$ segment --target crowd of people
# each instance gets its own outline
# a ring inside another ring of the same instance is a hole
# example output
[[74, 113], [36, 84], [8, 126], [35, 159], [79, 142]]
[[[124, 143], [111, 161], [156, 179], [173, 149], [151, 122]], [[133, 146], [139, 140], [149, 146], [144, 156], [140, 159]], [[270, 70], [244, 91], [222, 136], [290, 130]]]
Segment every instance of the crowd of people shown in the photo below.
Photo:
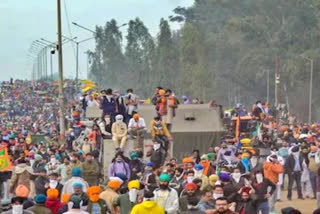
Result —
[[[249, 149], [242, 146], [241, 142], [248, 140], [248, 136], [240, 134], [235, 140], [232, 128], [228, 129], [218, 145], [208, 145], [208, 151], [195, 150], [181, 160], [168, 157], [169, 144], [174, 142], [171, 132], [174, 118], [180, 102], [170, 89], [156, 88], [152, 101], [157, 116], [148, 125], [139, 113], [139, 97], [129, 88], [124, 96], [117, 90], [108, 89], [98, 92], [84, 93], [78, 98], [74, 90], [66, 88], [66, 108], [71, 109], [65, 116], [69, 126], [64, 143], [58, 143], [58, 109], [57, 92], [53, 84], [22, 81], [2, 82], [0, 99], [2, 114], [0, 118], [1, 141], [0, 158], [5, 158], [6, 151], [13, 167], [0, 171], [2, 205], [3, 213], [25, 214], [58, 214], [62, 213], [123, 214], [165, 213], [172, 214], [204, 213], [209, 214], [265, 214], [275, 212], [276, 201], [295, 199], [292, 191], [297, 191], [297, 199], [318, 199], [318, 208], [320, 207], [320, 161], [319, 156], [320, 126], [316, 124], [301, 124], [290, 118], [286, 124], [277, 124], [277, 119], [271, 116], [266, 107], [259, 100], [250, 112], [238, 104], [232, 113], [234, 117], [252, 116], [257, 123], [257, 130], [249, 140], [253, 146]], [[103, 171], [103, 139], [113, 140], [115, 149], [114, 157], [108, 166], [107, 171]], [[82, 123], [86, 116], [86, 111], [91, 107], [96, 107], [102, 110], [101, 118], [93, 120], [91, 128]], [[143, 154], [143, 143], [149, 129], [154, 145], [145, 158]], [[129, 138], [135, 143], [134, 148], [127, 157], [124, 152]], [[303, 213], [293, 207], [283, 208], [282, 213], [290, 214]], [[32, 140], [32, 135], [45, 135], [49, 140], [45, 142]], [[260, 154], [259, 148], [261, 144], [271, 149], [267, 155]], [[184, 95], [181, 103], [188, 104], [193, 103]], [[287, 190], [286, 199], [282, 195], [285, 186]], [[320, 213], [317, 209], [314, 213]]]

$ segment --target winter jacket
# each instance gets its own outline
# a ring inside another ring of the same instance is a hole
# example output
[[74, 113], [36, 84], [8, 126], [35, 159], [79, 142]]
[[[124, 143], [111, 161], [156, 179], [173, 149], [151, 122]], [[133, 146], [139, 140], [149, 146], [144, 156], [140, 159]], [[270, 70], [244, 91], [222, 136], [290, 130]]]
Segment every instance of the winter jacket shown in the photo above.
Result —
[[107, 97], [103, 97], [101, 101], [101, 108], [103, 111], [104, 115], [109, 114], [114, 114], [116, 109], [116, 103], [114, 98], [112, 97], [111, 96], [110, 101]]
[[179, 194], [181, 193], [182, 189], [182, 184], [184, 181], [184, 179], [183, 174], [179, 177], [174, 176], [171, 180], [169, 184], [170, 187], [175, 189], [178, 193]]
[[151, 155], [150, 160], [154, 165], [155, 168], [158, 168], [164, 164], [165, 158], [165, 154], [160, 150], [162, 149], [156, 149], [158, 150], [153, 150]]
[[46, 207], [51, 210], [52, 214], [58, 214], [58, 210], [62, 207], [62, 204], [59, 199], [53, 198], [47, 198], [46, 202], [45, 203], [45, 207]]
[[130, 213], [132, 209], [135, 205], [135, 203], [132, 203], [129, 199], [129, 193], [126, 193], [121, 195], [113, 202], [113, 206], [121, 208], [120, 209], [120, 214], [126, 214]]
[[264, 176], [267, 180], [268, 179], [275, 184], [278, 182], [279, 174], [283, 172], [283, 168], [281, 164], [280, 163], [264, 162], [263, 164], [263, 168]]
[[197, 200], [198, 202], [200, 201], [198, 197], [195, 195], [191, 196], [187, 195], [183, 195], [185, 196], [180, 197], [179, 202], [179, 210], [182, 211], [187, 211], [188, 209], [188, 201], [193, 200]]
[[45, 184], [48, 184], [49, 183], [49, 179], [46, 177], [38, 176], [35, 180], [35, 184], [36, 194], [42, 194], [46, 195], [47, 188], [45, 188]]
[[113, 190], [111, 188], [107, 187], [106, 190], [101, 193], [100, 194], [100, 199], [103, 199], [107, 204], [111, 212], [111, 214], [115, 214], [116, 212], [116, 210], [113, 205], [114, 201], [119, 197], [118, 193], [117, 193]]
[[13, 194], [17, 186], [21, 184], [25, 186], [29, 189], [29, 197], [32, 198], [35, 194], [35, 189], [33, 181], [31, 181], [31, 177], [33, 173], [33, 171], [31, 167], [25, 164], [18, 164], [18, 165], [14, 167], [11, 179], [10, 180], [10, 192]]
[[153, 119], [150, 123], [150, 130], [152, 138], [153, 139], [154, 139], [156, 135], [164, 135], [169, 138], [171, 138], [171, 136], [167, 128], [165, 123], [163, 121], [159, 124], [161, 125], [156, 125], [154, 120]]
[[66, 193], [73, 194], [74, 192], [74, 191], [73, 187], [72, 187], [74, 183], [81, 183], [83, 186], [83, 191], [86, 192], [88, 187], [90, 186], [88, 184], [83, 178], [79, 177], [73, 177], [67, 181], [64, 185], [63, 189], [62, 190], [62, 194]]
[[[285, 164], [285, 168], [286, 172], [290, 175], [294, 172], [295, 164], [295, 158], [293, 154], [290, 154], [287, 159]], [[303, 169], [302, 165], [303, 159], [301, 155], [299, 155], [299, 156], [299, 161], [301, 172]]]
[[151, 214], [149, 213], [156, 214], [165, 214], [164, 210], [153, 201], [145, 201], [143, 202], [133, 207], [133, 208], [130, 214]]
[[52, 214], [51, 210], [47, 208], [42, 204], [35, 204], [35, 205], [29, 208], [28, 210], [34, 212], [36, 214]]
[[244, 208], [244, 213], [247, 214], [257, 214], [258, 204], [259, 206], [258, 200], [256, 195], [251, 195], [251, 198], [246, 202], [242, 201], [240, 195], [238, 195], [235, 201], [236, 201], [236, 212], [240, 212], [241, 209]]
[[318, 153], [313, 156], [310, 156], [309, 159], [309, 168], [310, 172], [317, 173], [317, 171], [320, 165], [320, 159]]
[[121, 138], [126, 136], [127, 134], [127, 125], [123, 122], [117, 123], [119, 122], [116, 122], [112, 124], [112, 134], [114, 137]]
[[[168, 193], [167, 197], [164, 201], [164, 209], [167, 214], [176, 214], [178, 212], [179, 208], [179, 200], [178, 195], [176, 191], [177, 190], [171, 189], [173, 188], [168, 188]], [[164, 191], [160, 189], [156, 189], [154, 192], [155, 198], [156, 203], [158, 198], [159, 197], [160, 191]]]
[[134, 159], [136, 160], [132, 160], [129, 162], [129, 166], [131, 170], [131, 180], [135, 180], [140, 178], [136, 175], [139, 173], [142, 173], [144, 169], [144, 164], [138, 159]]
[[74, 193], [69, 197], [73, 196], [73, 195], [78, 197], [82, 200], [83, 204], [81, 204], [85, 207], [88, 206], [89, 200], [89, 199], [88, 195], [84, 192], [82, 190], [82, 192], [75, 194], [77, 193]]
[[100, 173], [99, 168], [100, 170], [98, 163], [94, 160], [91, 162], [86, 161], [81, 164], [82, 176], [85, 181], [89, 183], [87, 184], [90, 186], [94, 186], [98, 184], [99, 177]]
[[273, 194], [276, 189], [276, 185], [268, 179], [264, 178], [262, 183], [258, 184], [255, 180], [252, 185], [254, 189], [260, 203], [269, 201], [265, 197], [265, 195], [269, 193], [271, 195]]
[[[108, 208], [108, 207], [105, 201], [101, 199], [98, 199], [100, 200], [96, 203], [94, 204], [98, 204], [98, 207], [99, 205], [101, 212], [100, 210], [100, 214], [107, 214], [109, 209]], [[89, 201], [88, 208], [87, 206], [87, 210], [89, 213], [93, 213], [93, 205], [94, 205], [93, 203]]]
[[32, 167], [34, 173], [39, 173], [40, 171], [41, 170], [46, 169], [46, 164], [41, 161], [37, 162], [35, 162]]
[[129, 177], [130, 179], [130, 174], [131, 176], [129, 165], [124, 161], [118, 162], [116, 161], [114, 162], [109, 165], [108, 172], [108, 177], [115, 177], [115, 174], [118, 173], [122, 173], [126, 175], [128, 179]]

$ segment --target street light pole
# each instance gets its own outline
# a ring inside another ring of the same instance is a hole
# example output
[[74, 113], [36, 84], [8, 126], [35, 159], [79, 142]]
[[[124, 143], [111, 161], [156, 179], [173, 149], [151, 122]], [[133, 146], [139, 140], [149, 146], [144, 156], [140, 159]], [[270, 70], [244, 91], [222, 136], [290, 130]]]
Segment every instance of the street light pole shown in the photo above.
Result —
[[60, 135], [60, 140], [62, 141], [64, 140], [65, 130], [65, 126], [64, 107], [63, 86], [63, 68], [62, 43], [62, 39], [61, 12], [61, 0], [57, 0], [57, 20], [58, 44], [58, 61], [59, 81], [59, 115]]
[[271, 70], [267, 69], [267, 102], [269, 106], [269, 97], [270, 87], [269, 82], [270, 78], [269, 73], [270, 75], [270, 71]]

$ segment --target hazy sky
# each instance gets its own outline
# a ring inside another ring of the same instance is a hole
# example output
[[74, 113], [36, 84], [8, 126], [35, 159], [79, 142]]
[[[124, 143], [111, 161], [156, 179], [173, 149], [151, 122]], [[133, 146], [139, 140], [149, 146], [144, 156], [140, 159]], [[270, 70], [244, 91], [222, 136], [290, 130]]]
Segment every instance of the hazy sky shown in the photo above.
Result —
[[[0, 0], [0, 48], [0, 80], [8, 80], [10, 77], [24, 79], [31, 79], [32, 60], [28, 59], [27, 54], [32, 41], [42, 38], [52, 41], [56, 41], [56, 28], [56, 0]], [[62, 4], [62, 8], [63, 34], [68, 37], [75, 36], [80, 40], [92, 37], [91, 33], [81, 29], [71, 24], [71, 22], [75, 22], [94, 30], [96, 25], [103, 25], [110, 19], [115, 18], [119, 24], [126, 23], [131, 19], [136, 17], [140, 17], [149, 29], [154, 37], [158, 32], [159, 19], [163, 17], [166, 18], [174, 13], [171, 11], [177, 6], [191, 6], [194, 0], [61, 0]], [[75, 46], [70, 43], [63, 46], [64, 54], [64, 75], [70, 77], [75, 77]], [[84, 52], [89, 49], [94, 50], [94, 39], [80, 45], [80, 77], [85, 78], [87, 70], [87, 59]], [[53, 55], [53, 71], [57, 72], [57, 55]], [[179, 25], [175, 25], [171, 27], [177, 29]], [[122, 27], [122, 31], [127, 31], [126, 27]], [[68, 28], [67, 15], [70, 23]], [[49, 54], [48, 56], [48, 65], [49, 63]], [[66, 14], [65, 6], [67, 10]]]

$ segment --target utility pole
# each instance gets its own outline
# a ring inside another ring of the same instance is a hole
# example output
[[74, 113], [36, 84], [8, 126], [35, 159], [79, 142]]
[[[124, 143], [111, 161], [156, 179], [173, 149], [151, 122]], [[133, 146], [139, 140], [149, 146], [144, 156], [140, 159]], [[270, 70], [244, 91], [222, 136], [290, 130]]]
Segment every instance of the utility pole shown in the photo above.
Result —
[[63, 87], [64, 83], [63, 82], [63, 65], [62, 46], [62, 38], [61, 19], [61, 0], [57, 0], [57, 14], [58, 42], [58, 62], [59, 82], [59, 115], [60, 135], [60, 140], [63, 141], [65, 137], [65, 125], [64, 108], [64, 104]]
[[276, 65], [275, 70], [276, 68], [275, 77], [275, 104], [276, 108], [277, 108], [280, 101], [280, 87], [279, 89], [280, 82], [280, 78], [279, 61], [279, 57], [277, 56], [275, 56], [275, 67]]
[[309, 96], [309, 112], [308, 123], [311, 124], [312, 120], [312, 97], [313, 81], [313, 61], [314, 60], [310, 59], [311, 64], [310, 77], [310, 81]]

